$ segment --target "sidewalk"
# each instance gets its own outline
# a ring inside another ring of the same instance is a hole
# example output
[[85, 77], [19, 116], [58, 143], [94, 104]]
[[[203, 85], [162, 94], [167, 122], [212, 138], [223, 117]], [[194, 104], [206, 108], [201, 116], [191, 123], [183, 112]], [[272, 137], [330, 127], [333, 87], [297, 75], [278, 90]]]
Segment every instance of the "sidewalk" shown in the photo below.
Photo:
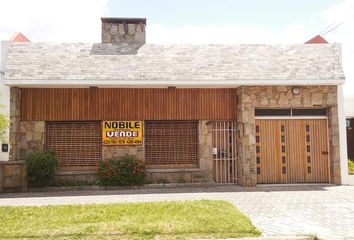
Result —
[[278, 236], [315, 235], [320, 238], [329, 239], [354, 239], [354, 186], [308, 185], [301, 186], [261, 186], [254, 188], [243, 188], [239, 186], [222, 186], [198, 188], [154, 189], [132, 190], [92, 191], [60, 192], [36, 193], [17, 193], [0, 195], [0, 205], [17, 206], [27, 206], [32, 205], [36, 206], [66, 204], [88, 204], [134, 202], [161, 201], [198, 200], [200, 199], [225, 200], [234, 203], [242, 212], [249, 216], [252, 221], [262, 232], [264, 236]]

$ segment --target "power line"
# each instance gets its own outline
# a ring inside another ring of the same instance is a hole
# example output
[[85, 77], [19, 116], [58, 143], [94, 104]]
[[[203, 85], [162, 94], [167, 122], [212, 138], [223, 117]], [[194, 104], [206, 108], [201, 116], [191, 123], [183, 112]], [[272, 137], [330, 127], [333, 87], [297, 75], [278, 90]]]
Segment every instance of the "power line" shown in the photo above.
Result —
[[[319, 35], [324, 35], [336, 29], [344, 23], [349, 19], [354, 17], [354, 14], [350, 15], [346, 20], [344, 20], [338, 24], [337, 25], [331, 24], [327, 26], [322, 30], [319, 33]], [[334, 26], [331, 28], [329, 27]]]
[[332, 24], [330, 24], [328, 25], [317, 34], [320, 35], [324, 32], [329, 28], [334, 25]]
[[332, 31], [336, 29], [344, 23], [345, 22], [342, 22], [338, 24], [326, 31], [322, 33], [323, 36]]

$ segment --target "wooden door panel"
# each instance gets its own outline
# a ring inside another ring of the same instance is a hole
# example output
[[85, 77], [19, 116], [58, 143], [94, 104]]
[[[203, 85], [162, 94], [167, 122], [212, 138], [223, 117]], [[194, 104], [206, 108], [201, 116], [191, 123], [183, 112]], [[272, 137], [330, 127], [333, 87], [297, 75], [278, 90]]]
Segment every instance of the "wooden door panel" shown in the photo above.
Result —
[[256, 151], [257, 173], [257, 183], [292, 183], [315, 182], [329, 182], [328, 145], [327, 119], [274, 119], [270, 120], [266, 119], [256, 119]]
[[288, 182], [297, 183], [306, 182], [306, 152], [305, 137], [306, 139], [304, 128], [304, 124], [305, 124], [303, 120], [286, 120], [286, 124], [287, 146], [286, 153], [288, 165], [287, 174]]
[[283, 120], [256, 120], [256, 158], [257, 164], [257, 183], [281, 183], [287, 180], [283, 178], [281, 170], [281, 159], [280, 128]]
[[307, 152], [306, 170], [307, 178], [307, 182], [329, 182], [328, 159], [329, 155], [328, 148], [328, 143], [327, 139], [328, 134], [327, 129], [327, 119], [322, 119], [320, 120], [307, 120], [306, 123], [305, 130], [307, 127], [306, 134], [306, 146], [309, 146], [309, 152]]

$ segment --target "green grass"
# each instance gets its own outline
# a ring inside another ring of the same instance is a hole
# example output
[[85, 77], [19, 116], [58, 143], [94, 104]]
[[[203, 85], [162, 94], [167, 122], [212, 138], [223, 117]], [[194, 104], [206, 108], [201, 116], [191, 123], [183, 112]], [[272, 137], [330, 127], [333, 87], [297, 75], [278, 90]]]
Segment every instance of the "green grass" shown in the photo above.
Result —
[[348, 162], [348, 169], [349, 175], [354, 175], [354, 161], [349, 159]]
[[203, 200], [201, 201], [163, 202], [93, 205], [68, 205], [33, 207], [0, 207], [0, 238], [15, 239], [23, 238], [40, 239], [152, 239], [156, 238], [161, 239], [217, 238], [246, 237], [257, 236], [261, 234], [245, 216], [230, 203], [223, 201], [213, 201]]

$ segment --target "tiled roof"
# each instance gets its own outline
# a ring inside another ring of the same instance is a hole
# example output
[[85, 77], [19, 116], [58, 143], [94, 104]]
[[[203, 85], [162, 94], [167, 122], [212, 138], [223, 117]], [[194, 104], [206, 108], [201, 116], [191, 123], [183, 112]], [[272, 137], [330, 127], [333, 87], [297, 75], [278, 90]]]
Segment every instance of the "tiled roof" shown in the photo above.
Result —
[[323, 36], [317, 35], [316, 36], [312, 38], [306, 42], [304, 43], [307, 44], [325, 44], [329, 43], [322, 37]]
[[267, 45], [252, 45], [248, 44], [230, 45], [164, 45], [146, 44], [142, 46], [134, 44], [119, 44], [121, 45], [82, 43], [10, 43], [5, 75], [5, 80], [46, 80], [50, 81], [61, 80], [129, 80], [139, 81], [158, 80], [169, 80], [173, 81], [184, 80], [249, 80], [251, 84], [253, 80], [334, 80], [342, 80], [344, 76], [341, 65], [340, 50], [340, 44], [325, 44]]
[[9, 41], [14, 42], [30, 42], [30, 40], [24, 35], [20, 32], [16, 32], [10, 39]]

